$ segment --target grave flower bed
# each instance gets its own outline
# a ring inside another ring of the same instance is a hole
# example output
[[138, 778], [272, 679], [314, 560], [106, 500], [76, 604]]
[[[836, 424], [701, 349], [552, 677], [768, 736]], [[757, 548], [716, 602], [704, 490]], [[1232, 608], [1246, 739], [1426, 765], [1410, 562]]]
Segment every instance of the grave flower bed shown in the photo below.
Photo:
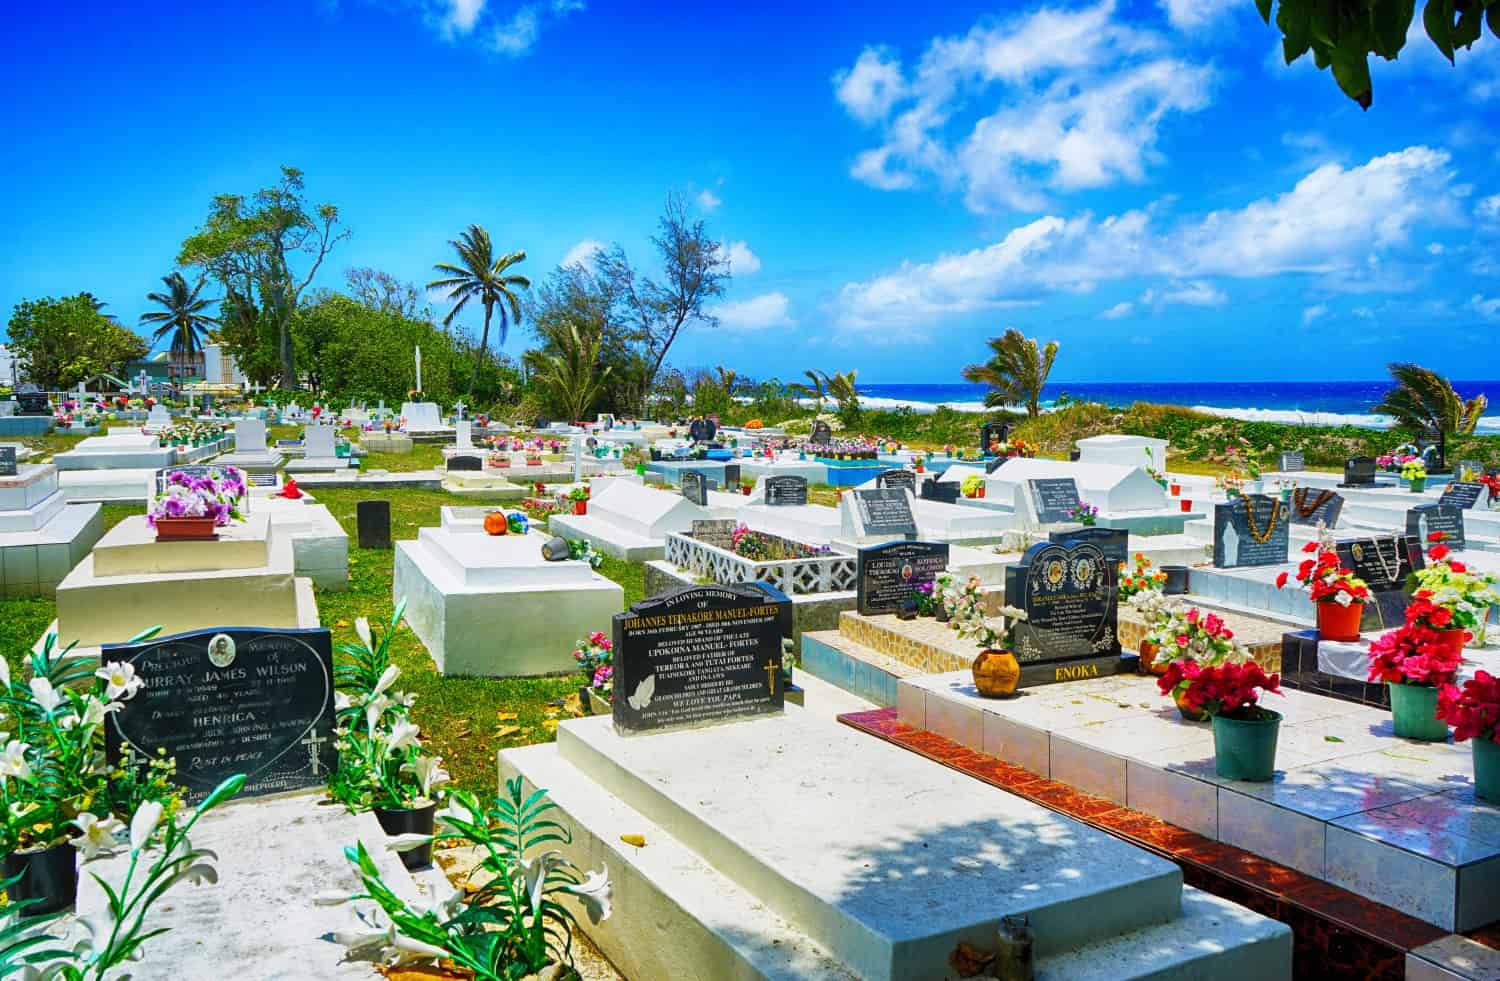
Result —
[[766, 533], [752, 530], [741, 523], [732, 533], [733, 550], [736, 554], [755, 561], [780, 561], [788, 559], [807, 558], [827, 553], [831, 550], [826, 546], [809, 546]]
[[217, 422], [184, 422], [175, 424], [157, 434], [158, 444], [164, 448], [170, 446], [200, 446], [226, 437], [226, 426]]
[[[741, 534], [737, 543], [732, 536], [730, 547], [724, 548], [695, 539], [691, 534], [669, 533], [666, 538], [666, 560], [697, 577], [724, 585], [761, 580], [769, 582], [788, 595], [852, 590], [856, 584], [856, 561], [854, 556], [796, 542], [773, 535], [745, 530], [749, 534]], [[736, 549], [740, 543], [756, 556], [778, 556], [762, 558], [740, 554]]]

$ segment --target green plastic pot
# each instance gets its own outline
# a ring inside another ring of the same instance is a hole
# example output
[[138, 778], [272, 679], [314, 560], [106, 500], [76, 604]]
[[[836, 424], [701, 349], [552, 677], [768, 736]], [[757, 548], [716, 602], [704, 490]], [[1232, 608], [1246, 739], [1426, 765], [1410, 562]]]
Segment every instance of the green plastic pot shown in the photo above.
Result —
[[1474, 778], [1476, 796], [1485, 800], [1500, 803], [1500, 745], [1489, 738], [1480, 736], [1473, 739], [1473, 756]]
[[1282, 716], [1274, 711], [1264, 710], [1266, 717], [1257, 719], [1237, 719], [1215, 714], [1212, 721], [1215, 746], [1215, 768], [1218, 775], [1226, 779], [1256, 782], [1268, 782], [1273, 778], [1277, 743]]
[[1414, 493], [1422, 493], [1425, 489], [1426, 478], [1412, 478], [1409, 482], [1409, 490]]
[[1444, 741], [1449, 736], [1446, 722], [1435, 717], [1438, 699], [1438, 689], [1431, 686], [1388, 682], [1389, 693], [1395, 733], [1397, 737], [1426, 741]]

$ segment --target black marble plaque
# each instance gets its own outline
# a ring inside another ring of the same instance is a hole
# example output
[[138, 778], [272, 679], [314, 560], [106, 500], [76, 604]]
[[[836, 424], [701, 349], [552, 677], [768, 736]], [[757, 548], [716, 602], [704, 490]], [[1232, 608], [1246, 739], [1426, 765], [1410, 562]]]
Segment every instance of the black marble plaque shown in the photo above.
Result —
[[686, 471], [681, 474], [681, 493], [684, 498], [700, 506], [707, 506], [707, 481], [703, 474], [697, 471]]
[[1057, 544], [1065, 544], [1070, 541], [1085, 542], [1097, 546], [1118, 569], [1119, 563], [1129, 563], [1129, 534], [1127, 530], [1092, 526], [1070, 530], [1066, 529], [1051, 531], [1048, 536], [1050, 541]]
[[691, 524], [691, 534], [694, 539], [705, 544], [728, 550], [733, 549], [733, 533], [737, 525], [734, 519], [710, 519], [708, 520], [694, 520]]
[[699, 725], [783, 711], [782, 638], [792, 633], [791, 600], [766, 582], [729, 585], [684, 586], [641, 601], [613, 618], [615, 689], [613, 717], [616, 730], [626, 733]]
[[[164, 493], [169, 477], [175, 473], [181, 473], [189, 478], [210, 477], [218, 480], [222, 475], [224, 468], [218, 466], [201, 464], [177, 465], [157, 470], [154, 477], [155, 491], [157, 495]], [[241, 502], [243, 509], [248, 509], [248, 499]], [[246, 476], [244, 471], [240, 471], [242, 479]]]
[[1375, 602], [1365, 604], [1361, 624], [1361, 631], [1394, 628], [1401, 625], [1410, 598], [1405, 589], [1407, 580], [1413, 570], [1423, 568], [1425, 564], [1423, 549], [1419, 539], [1414, 536], [1389, 535], [1340, 540], [1335, 545], [1342, 565], [1349, 569], [1369, 587]]
[[913, 536], [918, 532], [908, 491], [898, 488], [855, 488], [851, 493], [864, 535], [902, 535]]
[[1367, 456], [1357, 456], [1347, 460], [1344, 469], [1344, 479], [1340, 486], [1349, 487], [1373, 486], [1376, 482], [1376, 470], [1377, 466], [1375, 458]]
[[731, 492], [735, 492], [741, 483], [741, 466], [738, 464], [725, 464], [723, 472], [724, 474], [724, 487]]
[[916, 489], [916, 475], [913, 471], [897, 468], [893, 468], [881, 472], [876, 478], [876, 487], [904, 488], [915, 493]]
[[950, 547], [945, 543], [909, 542], [894, 542], [860, 549], [857, 553], [857, 611], [862, 614], [890, 613], [899, 611], [907, 601], [915, 597], [918, 586], [932, 582], [947, 569]]
[[1008, 423], [992, 421], [984, 424], [980, 432], [980, 453], [985, 455], [995, 451], [997, 445], [1007, 442], [1011, 427]]
[[1005, 596], [1008, 604], [1026, 610], [1027, 620], [1015, 624], [1014, 654], [1022, 665], [1103, 658], [1118, 661], [1120, 653], [1117, 632], [1117, 577], [1115, 565], [1097, 545], [1085, 542], [1051, 543], [1034, 544], [1026, 552], [1019, 564], [1006, 568]]
[[831, 443], [833, 438], [831, 429], [825, 421], [819, 420], [812, 425], [810, 437], [810, 442], [817, 445], [827, 445]]
[[1027, 480], [1028, 490], [1039, 522], [1043, 524], [1061, 523], [1075, 520], [1070, 512], [1081, 503], [1074, 477], [1031, 479]]
[[359, 548], [388, 549], [392, 548], [391, 524], [391, 506], [389, 500], [363, 500], [356, 503], [357, 537]]
[[106, 748], [110, 761], [155, 755], [160, 748], [176, 760], [176, 779], [192, 798], [201, 798], [227, 777], [241, 772], [248, 776], [243, 795], [265, 794], [323, 785], [338, 759], [333, 736], [334, 718], [330, 631], [226, 627], [155, 638], [136, 645], [103, 645], [102, 662], [129, 662], [146, 684], [106, 721]]
[[764, 501], [767, 506], [797, 506], [806, 505], [808, 499], [807, 482], [804, 477], [792, 475], [766, 477], [763, 487], [764, 493]]
[[1288, 558], [1290, 505], [1281, 503], [1280, 499], [1262, 495], [1243, 495], [1226, 504], [1218, 504], [1214, 506], [1213, 566], [1221, 568], [1232, 568], [1284, 564]]
[[463, 454], [449, 457], [447, 461], [447, 469], [451, 472], [481, 472], [483, 468], [483, 460], [480, 456]]
[[920, 499], [948, 503], [956, 503], [961, 495], [961, 484], [954, 481], [942, 482], [936, 475], [922, 482], [920, 490]]
[[689, 427], [689, 433], [694, 442], [711, 442], [717, 431], [717, 426], [711, 419], [702, 418], [693, 420]]
[[1440, 504], [1465, 510], [1474, 508], [1487, 490], [1484, 485], [1477, 482], [1452, 482], [1445, 487], [1439, 499]]
[[1451, 550], [1460, 551], [1466, 547], [1465, 523], [1463, 509], [1439, 503], [1427, 503], [1408, 509], [1406, 519], [1406, 532], [1426, 545], [1435, 533], [1442, 533], [1441, 543]]
[[1313, 526], [1321, 522], [1329, 529], [1336, 529], [1344, 501], [1343, 496], [1332, 490], [1300, 487], [1293, 490], [1290, 503], [1290, 520], [1292, 524]]
[[47, 395], [41, 388], [31, 383], [23, 383], [14, 391], [14, 397], [18, 405], [18, 415], [46, 415], [51, 414], [51, 409]]
[[0, 476], [17, 476], [17, 451], [15, 446], [0, 447]]
[[1296, 472], [1305, 470], [1304, 457], [1300, 451], [1283, 451], [1279, 457], [1278, 468], [1279, 472]]

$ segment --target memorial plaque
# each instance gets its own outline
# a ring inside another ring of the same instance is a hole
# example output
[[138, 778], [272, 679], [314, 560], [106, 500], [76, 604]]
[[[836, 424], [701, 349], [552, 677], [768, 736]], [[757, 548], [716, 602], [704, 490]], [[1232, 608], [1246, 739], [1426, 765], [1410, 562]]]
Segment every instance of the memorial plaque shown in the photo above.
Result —
[[625, 734], [714, 723], [783, 712], [782, 637], [792, 634], [791, 600], [766, 582], [729, 585], [684, 586], [638, 602], [613, 618], [614, 681], [613, 718], [616, 730]]
[[1320, 522], [1328, 529], [1336, 528], [1344, 501], [1343, 496], [1334, 491], [1326, 489], [1318, 490], [1311, 488], [1296, 488], [1291, 495], [1291, 509], [1290, 520], [1292, 524], [1314, 526]]
[[17, 449], [13, 446], [0, 447], [0, 476], [17, 476]]
[[1065, 544], [1039, 543], [1028, 548], [1019, 564], [1006, 568], [1005, 594], [1007, 602], [1026, 611], [1027, 620], [1014, 623], [1014, 653], [1022, 668], [1021, 686], [1117, 674], [1123, 664], [1117, 634], [1117, 577], [1114, 564], [1096, 544], [1072, 541]]
[[1130, 562], [1129, 535], [1127, 530], [1093, 526], [1069, 530], [1067, 529], [1056, 530], [1049, 533], [1049, 541], [1058, 544], [1065, 544], [1071, 541], [1083, 542], [1097, 546], [1114, 565], [1117, 570], [1120, 563]]
[[1220, 568], [1232, 568], [1284, 564], [1288, 561], [1290, 507], [1275, 498], [1263, 495], [1240, 496], [1227, 504], [1216, 504], [1214, 509], [1213, 566]]
[[942, 482], [935, 476], [921, 482], [920, 499], [952, 504], [956, 503], [961, 495], [961, 486], [957, 481]]
[[812, 427], [810, 437], [810, 442], [814, 444], [823, 445], [830, 444], [833, 438], [831, 429], [825, 421], [821, 420], [816, 420]]
[[449, 472], [481, 472], [483, 468], [483, 460], [480, 456], [465, 454], [448, 457], [447, 468]]
[[808, 504], [807, 480], [802, 476], [782, 475], [766, 477], [763, 485], [764, 501], [767, 506], [800, 506]]
[[1278, 471], [1283, 472], [1298, 472], [1305, 470], [1304, 457], [1300, 451], [1284, 451], [1279, 455]]
[[245, 482], [249, 486], [275, 488], [279, 486], [278, 477], [275, 472], [247, 472], [243, 473]]
[[1361, 631], [1392, 629], [1402, 624], [1410, 598], [1405, 589], [1407, 580], [1413, 570], [1423, 568], [1425, 564], [1422, 543], [1414, 536], [1391, 535], [1341, 540], [1336, 543], [1336, 550], [1342, 564], [1367, 584], [1376, 602], [1365, 604], [1361, 624]]
[[1442, 505], [1454, 507], [1465, 510], [1474, 508], [1485, 495], [1488, 489], [1485, 485], [1477, 482], [1452, 482], [1445, 487], [1438, 501]]
[[860, 533], [867, 536], [888, 535], [913, 536], [918, 532], [908, 491], [897, 488], [855, 488], [851, 493], [859, 521]]
[[724, 485], [725, 489], [731, 492], [736, 492], [742, 482], [741, 467], [739, 464], [725, 464], [723, 471], [724, 475]]
[[861, 614], [897, 613], [914, 597], [919, 586], [932, 582], [947, 569], [950, 549], [946, 543], [906, 542], [894, 542], [859, 549], [857, 553], [857, 611]]
[[356, 504], [357, 538], [359, 548], [378, 549], [392, 549], [391, 518], [391, 505], [389, 500], [361, 500]]
[[1481, 460], [1460, 460], [1455, 470], [1456, 478], [1461, 481], [1474, 481], [1485, 475], [1485, 466]]
[[1375, 486], [1377, 465], [1375, 458], [1367, 456], [1357, 456], [1346, 461], [1343, 481], [1340, 486], [1349, 487]]
[[279, 449], [300, 448], [304, 445], [302, 441], [297, 439], [276, 439], [275, 446]]
[[1071, 511], [1082, 503], [1073, 477], [1030, 479], [1026, 481], [1032, 505], [1035, 511], [1037, 520], [1042, 524], [1062, 523], [1074, 520]]
[[694, 520], [691, 524], [691, 535], [697, 541], [723, 549], [733, 550], [733, 533], [738, 523], [732, 519], [713, 519], [711, 520]]
[[707, 481], [703, 474], [697, 471], [684, 471], [681, 476], [681, 493], [684, 498], [700, 506], [707, 506]]
[[51, 407], [46, 393], [39, 387], [32, 383], [24, 383], [15, 389], [14, 398], [18, 405], [20, 415], [46, 415], [51, 414]]
[[1011, 428], [1009, 423], [991, 421], [984, 424], [981, 429], [980, 436], [980, 448], [981, 455], [987, 455], [995, 451], [996, 445], [1007, 443]]
[[916, 474], [912, 471], [899, 468], [893, 468], [881, 472], [876, 478], [876, 486], [882, 488], [900, 488], [916, 492]]
[[703, 418], [694, 420], [689, 427], [689, 434], [694, 442], [711, 442], [717, 431], [717, 425], [710, 419]]
[[1425, 545], [1432, 541], [1431, 535], [1442, 533], [1441, 543], [1451, 550], [1460, 551], [1466, 547], [1466, 535], [1463, 509], [1439, 503], [1427, 503], [1408, 509], [1406, 519], [1406, 532]]
[[[165, 491], [168, 480], [173, 473], [182, 473], [190, 479], [202, 477], [220, 478], [225, 468], [212, 465], [197, 464], [193, 465], [180, 465], [163, 468], [156, 472], [154, 482], [155, 492], [158, 496]], [[248, 510], [248, 498], [241, 503]], [[241, 478], [245, 477], [244, 471], [239, 471]]]
[[156, 755], [160, 748], [176, 760], [176, 779], [192, 799], [200, 799], [229, 775], [246, 773], [245, 797], [324, 785], [336, 764], [331, 643], [328, 629], [271, 629], [228, 627], [155, 638], [135, 645], [103, 645], [100, 657], [103, 663], [127, 662], [144, 681], [144, 687], [106, 720], [106, 750], [111, 764]]

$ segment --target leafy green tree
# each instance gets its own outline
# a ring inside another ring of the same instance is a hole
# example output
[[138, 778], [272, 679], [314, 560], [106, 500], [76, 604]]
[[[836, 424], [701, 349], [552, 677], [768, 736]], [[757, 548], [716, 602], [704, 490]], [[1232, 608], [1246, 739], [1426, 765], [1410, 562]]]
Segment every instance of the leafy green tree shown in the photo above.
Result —
[[530, 288], [528, 277], [507, 270], [526, 259], [526, 252], [518, 251], [495, 257], [489, 233], [481, 226], [472, 223], [458, 240], [449, 243], [457, 253], [461, 264], [437, 263], [433, 269], [444, 276], [428, 284], [428, 289], [445, 290], [454, 304], [442, 321], [448, 327], [470, 301], [475, 299], [482, 305], [484, 313], [483, 327], [469, 389], [471, 400], [478, 380], [480, 366], [487, 352], [492, 315], [498, 307], [500, 314], [500, 345], [504, 344], [510, 324], [522, 321], [522, 311], [517, 291]]
[[414, 347], [422, 348], [424, 389], [433, 400], [446, 403], [459, 396], [452, 383], [456, 373], [471, 366], [466, 359], [461, 364], [452, 337], [429, 322], [363, 304], [348, 296], [331, 292], [317, 292], [296, 314], [294, 332], [299, 344], [298, 357], [318, 383], [318, 388], [343, 405], [350, 398], [373, 402], [382, 399], [392, 406], [401, 404], [412, 385]]
[[93, 298], [86, 293], [60, 299], [48, 298], [17, 303], [8, 324], [8, 344], [25, 366], [26, 376], [41, 387], [51, 389], [68, 388], [103, 371], [119, 376], [130, 362], [144, 357], [149, 349], [144, 339], [100, 313]]
[[814, 399], [817, 412], [821, 412], [826, 395], [827, 385], [830, 379], [826, 373], [816, 369], [808, 369], [804, 373], [809, 380], [808, 384], [798, 383], [791, 383], [786, 387], [791, 391], [801, 396]]
[[429, 319], [419, 291], [414, 284], [402, 281], [386, 272], [367, 267], [346, 269], [345, 278], [349, 295], [362, 305], [384, 312], [395, 313], [405, 317]]
[[351, 233], [340, 225], [338, 208], [331, 204], [308, 205], [301, 170], [283, 166], [279, 183], [256, 192], [251, 198], [230, 194], [215, 196], [204, 226], [184, 241], [177, 259], [180, 266], [200, 268], [226, 291], [221, 317], [226, 323], [225, 341], [241, 367], [262, 361], [266, 332], [274, 338], [281, 388], [294, 389], [298, 381], [292, 326], [302, 296], [333, 249]]
[[855, 424], [860, 417], [861, 410], [856, 385], [857, 370], [851, 370], [845, 373], [837, 373], [827, 377], [828, 393], [837, 405], [840, 418], [847, 424]]
[[1403, 426], [1412, 430], [1435, 429], [1447, 435], [1472, 435], [1488, 404], [1486, 396], [1482, 394], [1465, 402], [1447, 379], [1432, 370], [1410, 363], [1391, 363], [1388, 368], [1395, 384], [1372, 411], [1390, 416]]
[[[1342, 92], [1368, 110], [1373, 101], [1373, 86], [1369, 66], [1370, 54], [1394, 61], [1405, 46], [1416, 9], [1415, 0], [1256, 0], [1256, 7], [1268, 25], [1275, 6], [1275, 25], [1283, 36], [1283, 56], [1288, 65], [1310, 52], [1318, 69], [1330, 69]], [[1423, 26], [1430, 40], [1450, 63], [1455, 63], [1456, 49], [1469, 49], [1480, 37], [1486, 21], [1491, 33], [1500, 38], [1500, 0], [1427, 0], [1423, 12]]]
[[551, 339], [558, 353], [549, 355], [538, 351], [527, 352], [527, 356], [534, 378], [551, 407], [560, 411], [567, 420], [584, 420], [602, 393], [611, 369], [596, 370], [603, 340], [598, 332], [570, 323], [560, 328]]
[[174, 271], [162, 279], [167, 288], [164, 292], [149, 292], [146, 298], [163, 309], [142, 314], [140, 320], [141, 325], [155, 328], [151, 341], [153, 346], [170, 336], [170, 350], [174, 366], [182, 366], [184, 375], [203, 353], [203, 348], [213, 326], [217, 325], [218, 319], [207, 312], [214, 301], [200, 296], [205, 280], [201, 278], [191, 288], [179, 271]]
[[968, 381], [989, 386], [990, 390], [985, 397], [985, 405], [992, 408], [1013, 405], [1024, 405], [1029, 416], [1035, 417], [1040, 414], [1041, 395], [1059, 348], [1058, 342], [1052, 340], [1042, 347], [1035, 338], [1028, 338], [1012, 327], [999, 337], [992, 338], [987, 342], [993, 354], [986, 363], [969, 365], [963, 369], [962, 376]]

